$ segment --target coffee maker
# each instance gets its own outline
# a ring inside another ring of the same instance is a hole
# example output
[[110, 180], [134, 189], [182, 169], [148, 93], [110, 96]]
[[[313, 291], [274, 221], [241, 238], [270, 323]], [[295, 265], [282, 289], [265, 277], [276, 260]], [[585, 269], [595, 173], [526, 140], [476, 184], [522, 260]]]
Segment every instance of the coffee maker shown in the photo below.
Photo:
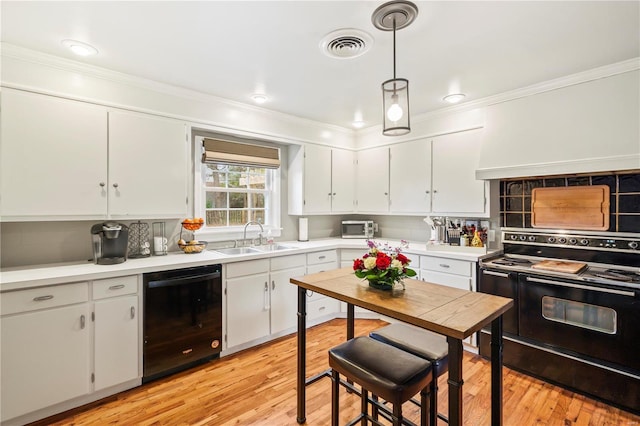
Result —
[[93, 246], [94, 263], [105, 265], [117, 264], [125, 262], [127, 258], [128, 242], [128, 227], [123, 224], [115, 222], [104, 222], [92, 226], [91, 230]]

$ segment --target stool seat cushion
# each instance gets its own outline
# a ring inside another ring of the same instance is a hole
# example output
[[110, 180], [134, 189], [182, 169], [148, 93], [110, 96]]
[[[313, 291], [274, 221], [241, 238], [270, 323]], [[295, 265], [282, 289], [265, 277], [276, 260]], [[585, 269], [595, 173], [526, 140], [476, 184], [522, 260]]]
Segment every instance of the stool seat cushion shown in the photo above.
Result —
[[417, 356], [431, 361], [433, 365], [433, 374], [438, 377], [448, 370], [448, 344], [445, 337], [441, 335], [411, 325], [400, 323], [394, 323], [369, 333], [370, 337], [376, 340], [403, 350]]
[[329, 350], [329, 363], [332, 368], [365, 388], [374, 394], [391, 401], [407, 400], [431, 383], [432, 375], [431, 362], [389, 345], [380, 342], [367, 337], [362, 336], [347, 341]]

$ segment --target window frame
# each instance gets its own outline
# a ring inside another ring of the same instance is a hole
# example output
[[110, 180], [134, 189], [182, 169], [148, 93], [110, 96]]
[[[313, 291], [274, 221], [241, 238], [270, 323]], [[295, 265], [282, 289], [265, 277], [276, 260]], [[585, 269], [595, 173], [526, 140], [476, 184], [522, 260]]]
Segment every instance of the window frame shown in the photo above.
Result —
[[[264, 229], [263, 236], [270, 230], [273, 237], [279, 237], [281, 233], [281, 176], [280, 169], [267, 169], [266, 177], [271, 187], [270, 195], [265, 197], [265, 223], [262, 224]], [[194, 139], [194, 183], [193, 187], [194, 217], [206, 217], [206, 189], [205, 185], [207, 165], [202, 162], [202, 143], [203, 137], [197, 135]], [[204, 226], [193, 234], [198, 240], [212, 241], [235, 240], [243, 238], [246, 225], [235, 225], [223, 227], [210, 227]], [[249, 225], [246, 230], [246, 238], [256, 238], [260, 232], [260, 228], [256, 225]]]

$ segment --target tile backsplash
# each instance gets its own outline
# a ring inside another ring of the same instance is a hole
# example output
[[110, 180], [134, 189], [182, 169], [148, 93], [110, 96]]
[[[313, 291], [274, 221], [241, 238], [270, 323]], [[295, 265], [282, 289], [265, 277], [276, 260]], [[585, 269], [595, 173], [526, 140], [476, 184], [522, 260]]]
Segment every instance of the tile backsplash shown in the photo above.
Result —
[[604, 174], [533, 177], [518, 179], [506, 179], [500, 181], [500, 226], [505, 227], [531, 228], [531, 193], [534, 188], [543, 187], [555, 187], [601, 185], [608, 185], [610, 189], [610, 232], [625, 232], [640, 233], [640, 171]]

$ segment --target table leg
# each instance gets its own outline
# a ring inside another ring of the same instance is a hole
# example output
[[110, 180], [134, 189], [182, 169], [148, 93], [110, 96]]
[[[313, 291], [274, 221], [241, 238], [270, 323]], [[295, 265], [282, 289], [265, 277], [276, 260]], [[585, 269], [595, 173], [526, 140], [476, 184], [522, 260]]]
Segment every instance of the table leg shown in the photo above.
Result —
[[297, 338], [298, 342], [297, 353], [297, 421], [300, 425], [306, 422], [306, 336], [306, 288], [298, 287], [298, 325]]
[[503, 352], [502, 330], [503, 326], [502, 321], [502, 315], [491, 322], [491, 422], [492, 426], [501, 426], [503, 423], [502, 412], [503, 390], [502, 384], [503, 384], [502, 372]]
[[354, 305], [352, 304], [347, 304], [347, 334], [346, 339], [348, 340], [353, 339], [354, 335], [354, 320], [355, 316], [354, 311]]
[[462, 415], [462, 388], [463, 384], [462, 367], [463, 346], [461, 339], [455, 339], [451, 337], [447, 337], [448, 345], [449, 370], [448, 377], [449, 399], [449, 426], [458, 426], [462, 425], [463, 416]]

